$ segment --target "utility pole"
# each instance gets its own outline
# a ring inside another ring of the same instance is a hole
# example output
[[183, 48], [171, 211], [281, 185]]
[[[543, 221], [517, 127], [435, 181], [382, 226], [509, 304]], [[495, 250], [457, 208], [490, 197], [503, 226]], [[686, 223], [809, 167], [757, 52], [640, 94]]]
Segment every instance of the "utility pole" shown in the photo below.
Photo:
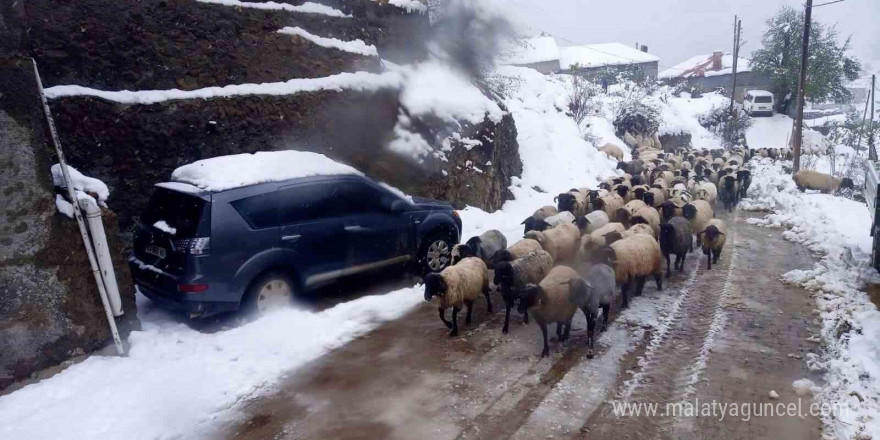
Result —
[[806, 5], [800, 71], [798, 86], [797, 107], [797, 111], [795, 123], [793, 153], [793, 173], [800, 171], [800, 159], [802, 143], [802, 132], [806, 82], [809, 52], [809, 41], [811, 25], [812, 0], [806, 0]]
[[877, 155], [876, 148], [874, 144], [874, 122], [875, 110], [874, 105], [876, 100], [875, 89], [875, 85], [876, 75], [872, 75], [871, 89], [870, 100], [871, 106], [871, 111], [869, 123], [870, 123], [868, 144], [869, 146], [869, 160], [877, 160]]
[[[732, 86], [730, 106], [729, 113], [733, 113], [735, 100], [737, 77], [738, 53], [739, 53], [741, 30], [741, 21], [735, 15], [734, 40], [734, 45], [732, 55], [733, 58], [732, 63]], [[723, 54], [722, 56], [722, 68], [723, 66]]]

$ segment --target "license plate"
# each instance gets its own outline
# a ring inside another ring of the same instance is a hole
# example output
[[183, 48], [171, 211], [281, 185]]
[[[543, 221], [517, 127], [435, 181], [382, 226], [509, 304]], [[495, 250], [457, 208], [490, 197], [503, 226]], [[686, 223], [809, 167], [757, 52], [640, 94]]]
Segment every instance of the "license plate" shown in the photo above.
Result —
[[155, 245], [149, 245], [145, 248], [145, 252], [149, 254], [157, 257], [161, 259], [166, 258], [166, 249]]

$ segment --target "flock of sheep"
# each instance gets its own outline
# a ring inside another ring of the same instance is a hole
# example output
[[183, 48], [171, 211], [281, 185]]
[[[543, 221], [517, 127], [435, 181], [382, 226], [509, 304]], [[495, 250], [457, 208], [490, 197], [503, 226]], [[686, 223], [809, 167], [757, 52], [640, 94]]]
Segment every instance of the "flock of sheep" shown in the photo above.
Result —
[[[547, 327], [555, 322], [559, 342], [569, 337], [573, 315], [580, 309], [586, 316], [589, 356], [593, 355], [594, 335], [601, 308], [602, 329], [607, 327], [611, 306], [617, 303], [617, 289], [619, 285], [622, 307], [627, 307], [631, 295], [640, 295], [649, 276], [653, 277], [658, 289], [662, 289], [662, 261], [666, 259], [666, 278], [670, 277], [673, 269], [683, 271], [686, 255], [694, 250], [694, 235], [710, 267], [717, 262], [726, 241], [726, 225], [713, 214], [718, 203], [730, 211], [745, 196], [751, 182], [751, 173], [742, 167], [753, 155], [770, 156], [768, 150], [684, 150], [669, 154], [653, 148], [635, 149], [632, 161], [623, 162], [621, 147], [606, 145], [601, 151], [618, 159], [619, 176], [606, 180], [593, 190], [585, 188], [573, 189], [556, 197], [557, 206], [543, 206], [523, 221], [525, 237], [508, 247], [504, 234], [494, 229], [453, 247], [451, 265], [438, 273], [428, 274], [424, 280], [426, 302], [437, 298], [440, 318], [455, 337], [458, 333], [458, 311], [467, 308], [465, 323], [470, 324], [473, 305], [481, 294], [486, 298], [488, 310], [491, 314], [490, 283], [500, 290], [506, 309], [503, 333], [508, 331], [511, 311], [515, 305], [527, 325], [531, 316], [541, 329], [544, 344], [541, 356], [548, 356]], [[446, 320], [446, 311], [452, 308], [452, 321]]]

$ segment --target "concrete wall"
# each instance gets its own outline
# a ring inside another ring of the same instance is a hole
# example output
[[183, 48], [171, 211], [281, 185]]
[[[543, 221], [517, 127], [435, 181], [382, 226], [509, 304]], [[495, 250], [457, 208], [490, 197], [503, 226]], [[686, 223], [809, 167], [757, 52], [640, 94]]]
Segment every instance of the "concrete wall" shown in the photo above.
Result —
[[[773, 82], [769, 76], [755, 72], [742, 72], [737, 75], [737, 82], [735, 98], [738, 102], [742, 102], [743, 97], [747, 91], [757, 89], [772, 91]], [[711, 91], [720, 88], [730, 90], [732, 83], [732, 74], [715, 76], [690, 78], [686, 80], [689, 87], [694, 87], [702, 91]]]
[[658, 62], [643, 63], [614, 66], [608, 66], [580, 69], [576, 71], [563, 71], [563, 73], [577, 74], [599, 82], [604, 78], [608, 78], [609, 84], [615, 83], [617, 74], [628, 74], [636, 76], [641, 76], [645, 78], [657, 78], [658, 72]]
[[546, 74], [556, 73], [560, 71], [560, 64], [559, 60], [552, 60], [536, 63], [522, 64], [517, 66], [532, 68], [536, 70], [541, 73]]

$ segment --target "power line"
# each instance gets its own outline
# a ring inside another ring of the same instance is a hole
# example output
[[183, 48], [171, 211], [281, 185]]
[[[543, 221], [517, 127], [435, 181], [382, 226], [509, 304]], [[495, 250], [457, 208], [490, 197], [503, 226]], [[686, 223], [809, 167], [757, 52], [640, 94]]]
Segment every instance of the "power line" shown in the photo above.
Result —
[[834, 0], [836, 1], [832, 1], [816, 5], [813, 5], [812, 8], [816, 8], [819, 7], [833, 4], [843, 2], [846, 0]]

